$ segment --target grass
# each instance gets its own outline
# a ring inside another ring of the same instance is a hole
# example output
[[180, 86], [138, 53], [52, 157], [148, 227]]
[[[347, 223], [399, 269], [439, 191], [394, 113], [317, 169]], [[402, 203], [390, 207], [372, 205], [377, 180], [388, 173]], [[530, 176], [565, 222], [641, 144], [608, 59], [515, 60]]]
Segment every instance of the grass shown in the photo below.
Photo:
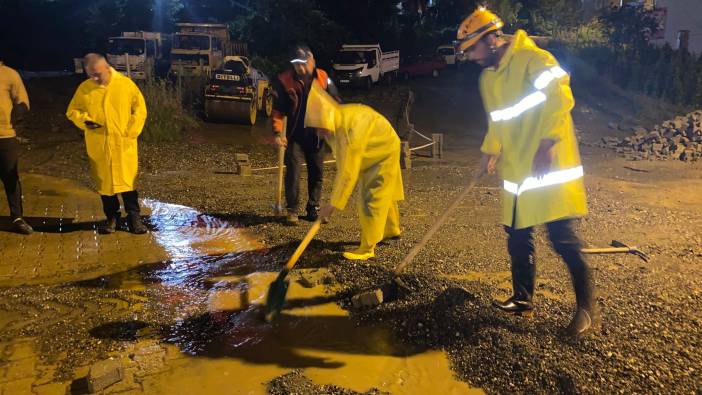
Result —
[[140, 137], [142, 141], [155, 143], [179, 140], [182, 136], [184, 130], [197, 126], [198, 122], [194, 116], [184, 107], [183, 94], [171, 83], [164, 80], [148, 80], [140, 84], [140, 88], [144, 96], [147, 105], [148, 115], [144, 129]]

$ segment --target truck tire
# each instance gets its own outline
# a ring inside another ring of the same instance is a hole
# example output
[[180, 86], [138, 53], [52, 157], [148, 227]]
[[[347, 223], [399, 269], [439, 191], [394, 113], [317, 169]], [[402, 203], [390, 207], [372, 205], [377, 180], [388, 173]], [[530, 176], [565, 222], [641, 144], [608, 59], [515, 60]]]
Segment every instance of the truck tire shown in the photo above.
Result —
[[371, 77], [369, 76], [365, 78], [364, 87], [366, 90], [370, 90], [372, 86], [373, 82]]
[[393, 82], [393, 74], [391, 73], [387, 73], [385, 77], [385, 79], [386, 85], [391, 86]]

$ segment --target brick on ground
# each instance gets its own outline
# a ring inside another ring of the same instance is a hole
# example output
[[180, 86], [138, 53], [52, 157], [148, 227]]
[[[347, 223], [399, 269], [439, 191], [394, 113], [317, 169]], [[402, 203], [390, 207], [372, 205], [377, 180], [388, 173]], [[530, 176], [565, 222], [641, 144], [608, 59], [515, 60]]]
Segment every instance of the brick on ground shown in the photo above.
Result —
[[94, 393], [103, 390], [111, 385], [116, 383], [122, 380], [124, 376], [124, 370], [120, 361], [116, 359], [109, 359], [97, 362], [91, 366], [87, 377], [88, 389], [91, 393]]
[[382, 290], [378, 289], [373, 291], [366, 292], [353, 296], [351, 301], [354, 308], [373, 307], [379, 305], [383, 302], [383, 294]]

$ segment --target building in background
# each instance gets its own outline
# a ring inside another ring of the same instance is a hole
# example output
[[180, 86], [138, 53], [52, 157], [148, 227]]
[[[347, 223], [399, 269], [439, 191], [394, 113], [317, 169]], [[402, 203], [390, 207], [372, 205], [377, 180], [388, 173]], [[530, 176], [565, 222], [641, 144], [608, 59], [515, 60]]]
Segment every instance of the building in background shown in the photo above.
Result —
[[633, 6], [641, 7], [650, 12], [659, 22], [660, 29], [651, 33], [651, 43], [658, 45], [668, 44], [674, 49], [686, 49], [691, 52], [700, 55], [702, 54], [702, 19], [698, 14], [698, 9], [702, 4], [702, 0], [582, 0], [584, 4], [590, 4], [597, 9], [606, 6], [612, 7]]
[[698, 55], [702, 54], [702, 19], [699, 15], [699, 10], [702, 5], [702, 1], [698, 0], [656, 0], [654, 13], [657, 13], [662, 20], [662, 29], [658, 37], [653, 37], [652, 43], [662, 45], [667, 42], [673, 49], [686, 49]]

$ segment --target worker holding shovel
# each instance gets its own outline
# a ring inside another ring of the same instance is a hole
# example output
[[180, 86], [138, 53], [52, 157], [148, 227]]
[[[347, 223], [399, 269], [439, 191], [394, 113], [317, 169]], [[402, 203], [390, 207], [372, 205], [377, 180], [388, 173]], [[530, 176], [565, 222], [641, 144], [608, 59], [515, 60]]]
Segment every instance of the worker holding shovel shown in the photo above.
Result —
[[[284, 163], [286, 168], [284, 181], [287, 213], [285, 221], [287, 225], [297, 225], [299, 205], [299, 182], [303, 162], [307, 164], [308, 197], [305, 220], [313, 221], [317, 219], [322, 190], [324, 153], [323, 144], [313, 130], [304, 127], [305, 107], [310, 87], [314, 81], [334, 95], [339, 101], [338, 92], [325, 71], [317, 67], [314, 56], [308, 46], [302, 44], [292, 47], [290, 60], [291, 68], [281, 73], [272, 81], [274, 99], [272, 118], [276, 144], [280, 150], [284, 150]], [[277, 207], [275, 211], [281, 211], [282, 207]]]
[[340, 105], [321, 87], [315, 83], [310, 90], [305, 118], [305, 127], [317, 128], [317, 134], [329, 144], [336, 158], [337, 171], [329, 204], [322, 206], [320, 213], [320, 218], [328, 218], [336, 210], [343, 210], [357, 183], [359, 184], [358, 212], [361, 229], [361, 239], [359, 248], [354, 251], [345, 252], [343, 257], [353, 260], [365, 260], [375, 257], [375, 245], [384, 239], [400, 236], [398, 201], [403, 200], [404, 196], [400, 165], [400, 139], [388, 120], [368, 106], [357, 104]]
[[537, 47], [524, 31], [520, 30], [509, 40], [502, 36], [500, 18], [484, 8], [480, 8], [463, 21], [457, 33], [458, 50], [465, 52], [468, 59], [481, 65], [480, 89], [485, 108], [489, 113], [488, 131], [481, 148], [483, 155], [482, 170], [493, 173], [498, 161], [503, 182], [503, 223], [508, 236], [508, 250], [511, 257], [513, 294], [507, 301], [495, 301], [494, 305], [503, 311], [515, 313], [532, 311], [536, 272], [534, 253], [533, 227], [545, 223], [553, 247], [566, 263], [571, 274], [577, 303], [577, 310], [566, 331], [571, 336], [581, 336], [592, 330], [598, 318], [590, 270], [581, 252], [581, 243], [574, 230], [574, 218], [586, 216], [587, 210], [582, 168], [570, 112], [575, 103], [569, 84], [569, 77], [550, 53]]

